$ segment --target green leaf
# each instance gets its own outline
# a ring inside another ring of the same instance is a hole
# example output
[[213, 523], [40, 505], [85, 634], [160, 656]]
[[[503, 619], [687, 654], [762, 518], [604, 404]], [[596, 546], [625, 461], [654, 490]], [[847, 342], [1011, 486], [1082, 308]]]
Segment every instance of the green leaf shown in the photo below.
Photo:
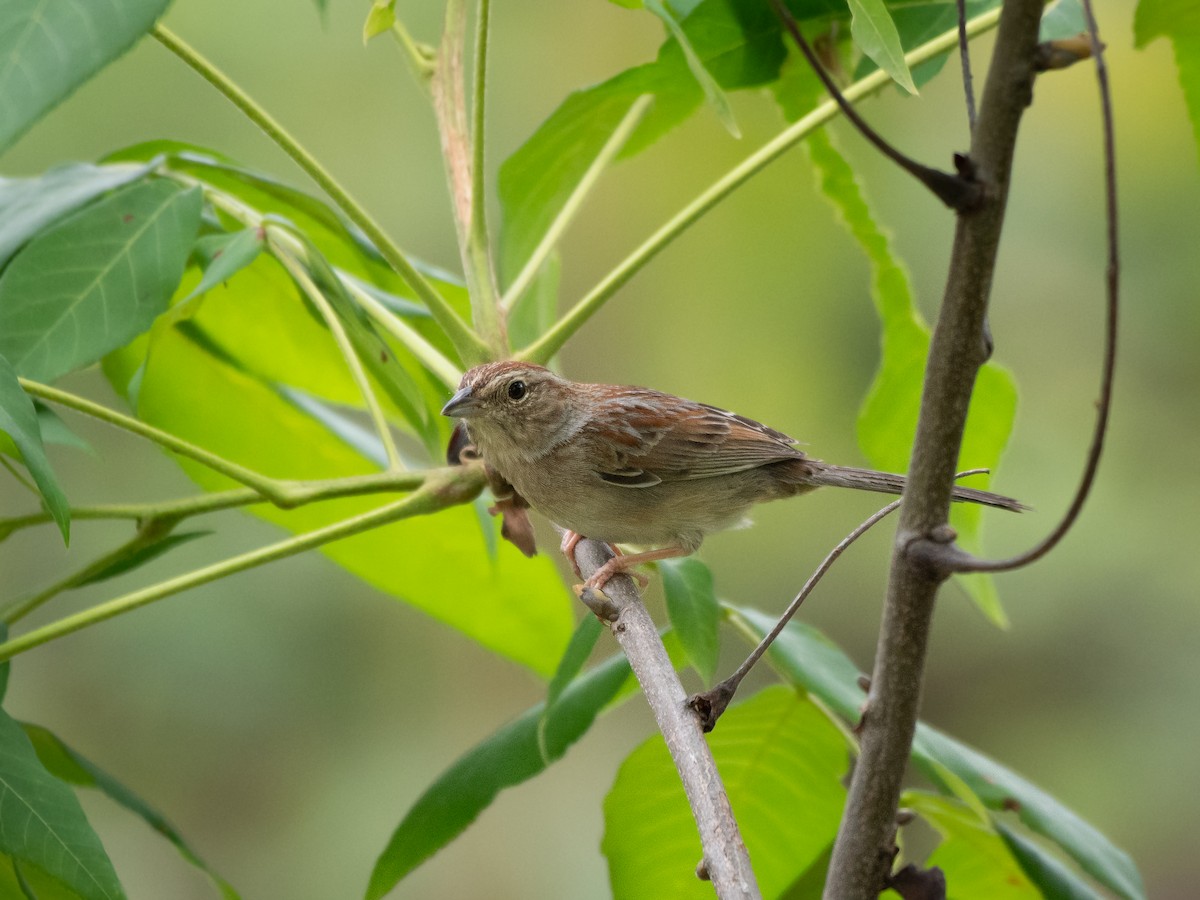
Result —
[[[162, 317], [148, 338], [119, 350], [106, 359], [105, 372], [116, 389], [124, 391], [134, 373], [146, 363], [137, 403], [139, 417], [238, 463], [274, 477], [307, 480], [375, 472], [373, 464], [281, 392], [279, 386], [292, 386], [334, 404], [357, 405], [362, 400], [324, 326], [306, 311], [286, 275], [270, 257], [263, 255], [220, 289], [212, 291], [184, 329]], [[573, 627], [569, 597], [551, 560], [544, 557], [528, 560], [504, 541], [491, 559], [469, 504], [433, 516], [399, 522], [322, 548], [332, 560], [380, 589], [424, 611], [494, 651], [548, 676], [553, 672]], [[298, 534], [374, 509], [392, 497], [342, 498], [285, 511], [266, 504], [254, 507], [252, 513]], [[185, 459], [179, 461], [185, 472], [208, 491], [233, 487], [229, 480]]]
[[4, 266], [19, 248], [48, 225], [89, 202], [104, 192], [122, 186], [143, 176], [150, 168], [150, 164], [101, 166], [73, 163], [52, 168], [37, 177], [17, 179], [0, 179], [0, 267]]
[[[806, 144], [820, 177], [820, 186], [846, 227], [862, 247], [872, 268], [871, 292], [883, 329], [880, 367], [859, 412], [858, 441], [871, 464], [883, 470], [902, 472], [907, 469], [915, 432], [931, 331], [917, 310], [908, 273], [892, 248], [890, 235], [876, 223], [853, 170], [834, 145], [827, 131], [814, 133]], [[981, 369], [971, 403], [960, 456], [960, 467], [994, 469], [1010, 436], [1016, 410], [1016, 389], [1011, 373], [991, 361]], [[978, 574], [959, 578], [979, 609], [1000, 627], [1007, 623], [990, 577]], [[978, 549], [982, 518], [979, 506], [957, 503], [951, 517], [966, 548]]]
[[940, 867], [946, 876], [947, 900], [1041, 900], [1042, 895], [1026, 877], [1000, 836], [987, 821], [982, 821], [968, 808], [955, 799], [932, 795], [924, 792], [909, 791], [901, 798], [901, 805], [917, 813], [936, 829], [942, 839], [939, 845], [924, 863], [925, 867]]
[[712, 683], [718, 665], [720, 612], [714, 589], [712, 572], [701, 560], [692, 557], [663, 561], [660, 565], [668, 613], [674, 632], [678, 637], [690, 662], [708, 685]]
[[1140, 48], [1161, 35], [1168, 37], [1173, 45], [1180, 84], [1182, 88], [1198, 151], [1200, 151], [1200, 7], [1191, 0], [1139, 0], [1134, 19], [1135, 45]]
[[536, 705], [454, 762], [420, 797], [401, 822], [374, 866], [366, 894], [368, 900], [384, 897], [409, 873], [459, 835], [504, 789], [521, 783], [541, 773], [551, 761], [557, 760], [590, 727], [599, 711], [615, 697], [618, 691], [631, 677], [626, 658], [619, 653], [574, 681], [563, 692], [545, 724], [546, 757], [540, 750], [538, 734], [545, 704]]
[[41, 0], [7, 0], [0, 22], [0, 150], [5, 150], [37, 120], [110, 62], [127, 51], [154, 23], [164, 11], [170, 0], [92, 0], [72, 3]]
[[110, 579], [134, 570], [156, 559], [175, 547], [212, 534], [212, 530], [202, 530], [168, 535], [129, 554], [90, 574], [72, 587], [76, 588]]
[[[825, 852], [834, 839], [846, 793], [840, 781], [847, 768], [847, 746], [841, 734], [822, 711], [790, 688], [776, 685], [729, 709], [708, 739], [753, 864], [763, 897], [775, 897], [804, 874]], [[660, 735], [641, 745], [625, 760], [604, 803], [605, 831], [602, 847], [608, 863], [613, 898], [712, 898], [712, 888], [693, 874], [702, 849], [680, 780]]]
[[[563, 692], [581, 671], [595, 646], [604, 626], [595, 615], [584, 615], [577, 626], [561, 658], [553, 676], [549, 682], [542, 720], [542, 727], [547, 722]], [[543, 737], [540, 731], [539, 740]]]
[[157, 180], [130, 185], [66, 218], [31, 241], [0, 276], [0, 349], [20, 375], [39, 381], [51, 381], [75, 369], [94, 362], [149, 328], [155, 317], [164, 310], [179, 281], [199, 225], [201, 198], [199, 189], [183, 191], [170, 182]]
[[689, 40], [688, 36], [675, 17], [662, 0], [644, 0], [644, 7], [664, 23], [672, 37], [678, 42], [689, 69], [704, 93], [706, 98], [724, 127], [733, 137], [740, 138], [741, 134], [727, 96], [707, 69], [703, 61]]
[[[1128, 855], [1113, 845], [1101, 832], [1037, 787], [986, 756], [919, 722], [912, 750], [913, 761], [932, 782], [952, 794], [939, 773], [944, 766], [971, 789], [991, 811], [1018, 809], [1023, 825], [1054, 842], [1102, 884], [1129, 900], [1143, 900], [1145, 894], [1140, 875]], [[857, 686], [858, 669], [844, 653], [809, 625], [792, 621], [768, 651], [773, 665], [792, 683], [807, 690], [849, 722], [856, 722], [865, 695]], [[732, 616], [758, 640], [774, 626], [773, 618], [755, 610], [731, 607]]]
[[1075, 36], [1086, 32], [1087, 26], [1081, 0], [1055, 0], [1046, 9], [1043, 14], [1039, 32], [1039, 41], [1049, 41]]
[[363, 34], [363, 41], [365, 45], [374, 37], [391, 29], [396, 20], [394, 8], [396, 0], [375, 0], [364, 23]]
[[53, 776], [72, 785], [98, 790], [122, 807], [140, 818], [155, 831], [172, 843], [185, 860], [208, 875], [226, 900], [237, 900], [239, 893], [200, 859], [170, 822], [161, 814], [116, 779], [64, 743], [61, 739], [44, 727], [24, 722], [22, 727], [42, 763]]
[[[5, 660], [0, 666], [0, 702], [2, 702], [6, 694], [11, 668], [11, 660]], [[6, 641], [8, 637], [8, 627], [6, 623], [0, 622], [0, 642]]]
[[996, 821], [994, 826], [1027, 877], [1040, 891], [1039, 896], [1051, 900], [1100, 900], [1100, 896], [1075, 873], [1038, 844], [1022, 835], [1002, 822]]
[[25, 898], [25, 900], [80, 900], [80, 894], [68, 888], [61, 882], [52, 878], [37, 867], [27, 862], [18, 862], [8, 855], [0, 852], [0, 897], [9, 898]]
[[896, 26], [883, 0], [847, 0], [851, 13], [851, 32], [856, 45], [872, 60], [891, 76], [897, 83], [911, 94], [917, 94], [917, 89], [904, 57], [904, 52]]
[[20, 386], [15, 373], [7, 360], [0, 355], [0, 431], [12, 439], [41, 494], [48, 510], [60, 529], [65, 543], [69, 543], [70, 507], [45, 454], [38, 416], [32, 401]]
[[254, 261], [262, 250], [265, 237], [260, 229], [247, 228], [238, 232], [208, 236], [197, 241], [195, 251], [205, 262], [203, 279], [182, 302], [186, 302], [227, 280]]
[[67, 447], [85, 451], [94, 455], [95, 451], [87, 441], [80, 437], [71, 430], [53, 408], [35, 399], [34, 404], [37, 415], [43, 443]]
[[99, 839], [89, 825], [76, 797], [67, 786], [47, 772], [39, 760], [29, 739], [15, 721], [0, 710], [0, 850], [18, 861], [32, 863], [88, 900], [114, 900], [125, 896], [117, 877]]

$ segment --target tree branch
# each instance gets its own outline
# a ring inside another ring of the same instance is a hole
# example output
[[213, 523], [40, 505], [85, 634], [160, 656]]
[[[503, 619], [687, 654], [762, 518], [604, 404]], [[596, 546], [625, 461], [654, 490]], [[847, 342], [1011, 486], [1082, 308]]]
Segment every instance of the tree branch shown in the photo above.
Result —
[[[703, 870], [722, 900], [750, 900], [761, 895], [723, 785], [696, 715], [686, 704], [686, 695], [654, 624], [629, 576], [620, 574], [604, 586], [609, 602], [592, 608], [606, 620], [625, 653], [649, 703], [682, 780], [699, 831], [703, 850]], [[584, 539], [576, 547], [575, 558], [584, 577], [588, 577], [613, 556], [611, 550], [602, 543]]]
[[861, 748], [823, 894], [829, 900], [874, 900], [885, 887], [893, 855], [895, 820], [902, 778], [908, 759], [918, 711], [923, 668], [936, 592], [944, 576], [910, 553], [913, 541], [946, 533], [951, 491], [971, 394], [977, 374], [989, 351], [985, 330], [987, 306], [1005, 209], [1014, 148], [1021, 116], [1031, 101], [1042, 0], [1009, 0], [1002, 6], [999, 30], [972, 140], [971, 161], [985, 194], [979, 209], [958, 216], [947, 286], [931, 346], [909, 476], [905, 490], [868, 703], [861, 726]]

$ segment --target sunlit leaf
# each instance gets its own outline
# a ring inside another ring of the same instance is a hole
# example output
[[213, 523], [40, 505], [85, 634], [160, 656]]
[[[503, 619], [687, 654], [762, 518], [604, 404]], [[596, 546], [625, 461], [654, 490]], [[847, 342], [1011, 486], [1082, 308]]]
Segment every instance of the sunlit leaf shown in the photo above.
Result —
[[619, 688], [629, 680], [629, 664], [620, 653], [573, 681], [560, 696], [544, 725], [545, 757], [539, 745], [539, 730], [544, 704], [535, 706], [456, 760], [420, 797], [401, 822], [374, 866], [366, 896], [370, 900], [383, 897], [406, 875], [454, 839], [493, 801], [500, 791], [533, 778], [559, 757], [590, 727], [599, 711], [615, 697]]
[[694, 557], [675, 560], [665, 560], [660, 565], [667, 608], [673, 631], [679, 639], [690, 662], [707, 684], [711, 683], [715, 675], [718, 662], [720, 612], [714, 589], [712, 573], [704, 563]]
[[38, 119], [106, 65], [128, 50], [153, 24], [168, 6], [169, 0], [89, 0], [85, 2], [47, 2], [43, 0], [6, 0], [0, 20], [0, 152], [6, 149]]
[[[883, 329], [880, 367], [859, 412], [858, 441], [871, 464], [880, 469], [902, 473], [908, 468], [923, 386], [925, 364], [930, 344], [930, 330], [917, 309], [907, 270], [895, 254], [889, 234], [876, 223], [855, 174], [825, 131], [814, 133], [806, 144], [819, 174], [821, 187], [849, 232], [859, 242], [871, 265], [871, 292]], [[979, 372], [960, 454], [960, 468], [995, 468], [1010, 436], [1016, 408], [1016, 389], [1011, 374], [991, 361]], [[989, 576], [976, 574], [959, 579], [979, 608], [999, 626], [1007, 623]], [[963, 546], [977, 550], [982, 517], [978, 505], [956, 504], [952, 516]]]
[[95, 362], [107, 353], [148, 329], [155, 318], [165, 309], [181, 277], [199, 225], [201, 199], [199, 190], [184, 190], [165, 180], [135, 183], [76, 212], [30, 241], [0, 276], [0, 350], [20, 375], [39, 381], [51, 381], [75, 369]]
[[71, 789], [48, 772], [39, 760], [29, 739], [17, 723], [0, 709], [0, 850], [17, 860], [32, 863], [88, 900], [116, 900], [125, 896], [111, 863]]
[[1139, 0], [1134, 19], [1135, 44], [1141, 48], [1159, 36], [1168, 37], [1173, 44], [1179, 79], [1182, 88], [1198, 151], [1200, 153], [1200, 6], [1190, 0]]
[[1025, 876], [1001, 837], [987, 821], [982, 821], [957, 800], [910, 790], [901, 798], [901, 805], [915, 812], [936, 829], [942, 841], [922, 866], [941, 868], [946, 878], [948, 900], [1041, 900], [1042, 895]]
[[[952, 772], [992, 811], [1016, 809], [1024, 826], [1059, 845], [1065, 853], [1102, 884], [1129, 900], [1143, 900], [1145, 893], [1140, 874], [1130, 857], [1090, 824], [1048, 794], [995, 761], [923, 723], [918, 723], [911, 759], [933, 783], [943, 786], [939, 773], [942, 767]], [[774, 665], [788, 681], [809, 691], [848, 722], [857, 722], [865, 695], [856, 684], [858, 669], [845, 654], [811, 626], [792, 621], [768, 651]], [[773, 627], [775, 619], [753, 609], [736, 608], [732, 613], [759, 639]]]
[[[376, 472], [371, 462], [278, 390], [290, 385], [334, 403], [355, 403], [358, 392], [325, 329], [303, 307], [289, 281], [265, 255], [224, 284], [213, 289], [185, 330], [160, 321], [148, 341], [140, 341], [109, 356], [104, 369], [117, 390], [124, 390], [134, 372], [146, 361], [138, 402], [139, 417], [241, 464], [274, 477], [308, 480]], [[571, 601], [552, 562], [544, 556], [529, 560], [503, 541], [491, 559], [470, 505], [446, 510], [436, 515], [401, 522], [328, 545], [323, 551], [337, 563], [380, 589], [422, 610], [496, 652], [548, 676], [553, 671], [572, 631]], [[283, 511], [264, 503], [252, 512], [297, 534], [379, 507], [391, 497], [355, 497]], [[179, 461], [185, 472], [208, 490], [233, 487], [231, 481], [187, 460]], [[414, 455], [423, 453], [419, 444], [406, 445]], [[156, 349], [146, 360], [148, 342]], [[268, 345], [272, 353], [255, 352]]]
[[69, 541], [70, 517], [69, 504], [46, 457], [38, 416], [32, 401], [20, 386], [15, 373], [7, 360], [0, 355], [0, 431], [7, 435], [20, 453], [22, 460], [32, 476], [50, 513], [59, 527], [65, 542]]
[[[764, 897], [774, 897], [802, 876], [833, 842], [846, 794], [840, 780], [848, 765], [846, 741], [821, 710], [788, 687], [776, 685], [729, 709], [708, 739]], [[626, 758], [604, 803], [605, 831], [602, 847], [609, 864], [610, 882], [614, 898], [712, 898], [712, 887], [696, 878], [695, 867], [702, 854], [698, 834], [679, 778], [661, 736], [654, 736]]]
[[22, 722], [22, 728], [32, 744], [40, 761], [52, 775], [74, 786], [96, 789], [124, 808], [140, 818], [155, 831], [172, 843], [185, 860], [208, 875], [226, 900], [236, 900], [240, 896], [228, 883], [203, 862], [170, 822], [122, 783], [68, 746], [56, 735], [40, 726]]

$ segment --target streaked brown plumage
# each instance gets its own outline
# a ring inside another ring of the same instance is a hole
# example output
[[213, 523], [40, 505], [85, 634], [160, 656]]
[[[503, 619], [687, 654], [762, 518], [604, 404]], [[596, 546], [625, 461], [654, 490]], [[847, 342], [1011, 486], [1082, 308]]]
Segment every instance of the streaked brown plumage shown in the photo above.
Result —
[[[754, 504], [801, 494], [826, 485], [897, 494], [903, 489], [904, 476], [831, 465], [807, 457], [789, 436], [738, 414], [645, 388], [572, 382], [537, 365], [509, 360], [477, 366], [464, 374], [458, 391], [441, 412], [464, 420], [481, 455], [533, 508], [569, 532], [563, 546], [574, 565], [573, 548], [580, 535], [605, 542], [643, 545], [656, 549], [615, 558], [588, 579], [587, 586], [598, 588], [615, 574], [642, 562], [691, 554], [699, 547], [707, 533], [737, 525]], [[955, 487], [953, 498], [1011, 510], [1023, 508], [1015, 500], [985, 491]]]

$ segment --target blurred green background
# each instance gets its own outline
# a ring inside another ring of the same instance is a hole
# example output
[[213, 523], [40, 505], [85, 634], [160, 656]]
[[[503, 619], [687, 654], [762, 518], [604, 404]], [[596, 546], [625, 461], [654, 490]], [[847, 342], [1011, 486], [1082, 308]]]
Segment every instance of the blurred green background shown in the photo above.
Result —
[[[939, 605], [923, 717], [1010, 765], [1083, 814], [1134, 855], [1155, 898], [1194, 896], [1200, 745], [1200, 552], [1188, 531], [1200, 494], [1194, 451], [1199, 434], [1200, 182], [1194, 145], [1168, 43], [1132, 50], [1132, 2], [1098, 2], [1098, 15], [1111, 54], [1121, 174], [1125, 304], [1115, 417], [1099, 483], [1077, 528], [1049, 559], [998, 582], [1013, 627], [996, 631], [950, 586]], [[372, 863], [404, 811], [450, 760], [543, 696], [540, 682], [313, 555], [194, 591], [31, 652], [15, 661], [8, 705], [14, 715], [46, 725], [168, 814], [199, 851], [250, 898], [360, 897]], [[563, 369], [576, 378], [642, 383], [739, 410], [802, 438], [815, 457], [860, 464], [854, 440], [856, 410], [874, 369], [878, 341], [863, 259], [816, 192], [803, 150], [790, 153], [702, 221], [621, 292], [563, 353]], [[1014, 370], [1023, 391], [1014, 440], [994, 484], [1036, 508], [1022, 517], [991, 516], [985, 543], [996, 555], [1021, 549], [1047, 532], [1073, 493], [1090, 432], [1098, 381], [1103, 263], [1099, 126], [1090, 67], [1044, 76], [1023, 129], [991, 315], [998, 360]], [[265, 104], [369, 207], [408, 251], [449, 268], [458, 267], [435, 133], [425, 100], [387, 40], [361, 47], [366, 1], [331, 0], [324, 27], [310, 2], [178, 1], [166, 21]], [[402, 883], [397, 897], [606, 897], [600, 802], [622, 757], [652, 731], [648, 713], [635, 701], [608, 717], [542, 778], [501, 796], [465, 836]], [[303, 185], [303, 175], [216, 93], [157, 44], [147, 40], [50, 115], [0, 161], [5, 175], [27, 174], [154, 137], [193, 141]], [[653, 18], [594, 2], [495, 4], [489, 154], [493, 170], [571, 90], [652, 57], [662, 37]], [[770, 98], [746, 92], [732, 98], [745, 138], [734, 142], [707, 109], [659, 145], [608, 174], [564, 244], [564, 298], [574, 299], [666, 217], [781, 126]], [[722, 597], [779, 611], [831, 545], [877, 505], [874, 498], [830, 491], [760, 510], [754, 529], [713, 537], [703, 550]], [[909, 264], [925, 311], [932, 316], [944, 277], [952, 217], [839, 126], [834, 128]], [[192, 489], [170, 461], [151, 447], [71, 417], [98, 455], [58, 449], [53, 457], [74, 503], [180, 497]], [[802, 613], [870, 668], [890, 540], [881, 528], [837, 565]], [[211, 887], [145, 826], [103, 799], [83, 799], [133, 899], [211, 897]], [[892, 91], [863, 107], [870, 120], [917, 158], [942, 165], [968, 141], [958, 82], [948, 71], [914, 100]], [[216, 536], [182, 548], [147, 572], [61, 598], [30, 626], [151, 579], [274, 539], [269, 525], [225, 513]], [[51, 530], [23, 531], [0, 548], [5, 597], [45, 584], [69, 563]], [[119, 525], [76, 523], [70, 557], [88, 558], [124, 533]], [[441, 4], [401, 4], [400, 13], [420, 39], [436, 40]], [[0, 509], [23, 511], [30, 501], [12, 479], [0, 479]], [[101, 378], [83, 374], [66, 385], [112, 402]], [[744, 649], [726, 646], [728, 666]]]

